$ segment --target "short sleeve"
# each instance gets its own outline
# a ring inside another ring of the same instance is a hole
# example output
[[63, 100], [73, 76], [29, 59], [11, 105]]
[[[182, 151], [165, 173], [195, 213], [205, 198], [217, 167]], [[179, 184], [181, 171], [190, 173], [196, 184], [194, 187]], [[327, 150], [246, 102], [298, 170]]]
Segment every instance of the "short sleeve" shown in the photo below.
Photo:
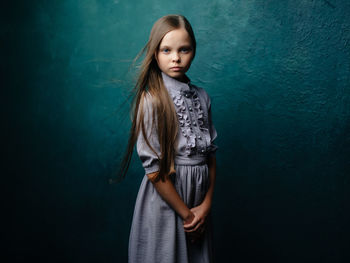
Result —
[[211, 143], [208, 150], [208, 157], [217, 155], [216, 154], [216, 152], [219, 147], [216, 145], [215, 140], [217, 137], [217, 132], [215, 127], [213, 123], [212, 117], [211, 104], [211, 100], [209, 96], [208, 97], [208, 115], [209, 133], [211, 138], [210, 141]]
[[[152, 128], [152, 119], [153, 107], [151, 97], [148, 93], [144, 98], [143, 108], [144, 114], [144, 118], [145, 132], [148, 140], [153, 149], [155, 150], [158, 156], [155, 154], [147, 144], [144, 137], [141, 128], [138, 135], [137, 140], [136, 146], [138, 155], [141, 161], [146, 173], [147, 174], [159, 171], [159, 162], [160, 150], [160, 146], [157, 133], [156, 125], [157, 121], [154, 122], [154, 126]], [[138, 115], [139, 117], [139, 112]]]

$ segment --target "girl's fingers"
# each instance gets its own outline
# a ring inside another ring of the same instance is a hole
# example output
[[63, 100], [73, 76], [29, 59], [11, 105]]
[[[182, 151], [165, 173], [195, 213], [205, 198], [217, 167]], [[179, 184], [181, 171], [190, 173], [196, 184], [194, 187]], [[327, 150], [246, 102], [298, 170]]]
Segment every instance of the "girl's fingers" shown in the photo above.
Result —
[[195, 216], [192, 220], [191, 222], [187, 223], [184, 222], [183, 224], [184, 228], [191, 228], [195, 226], [199, 221], [200, 220], [199, 218]]
[[198, 219], [194, 219], [191, 223], [183, 225], [184, 229], [186, 230], [191, 229], [197, 225], [200, 220]]
[[191, 231], [195, 233], [200, 236], [204, 231], [205, 229], [205, 221], [203, 218], [200, 223], [193, 229]]
[[203, 221], [200, 221], [194, 228], [189, 231], [191, 232], [195, 232], [203, 225]]
[[199, 220], [198, 223], [199, 224], [197, 224], [192, 228], [185, 228], [184, 226], [185, 231], [188, 232], [194, 232], [198, 230], [198, 228], [202, 226], [204, 222], [204, 220]]

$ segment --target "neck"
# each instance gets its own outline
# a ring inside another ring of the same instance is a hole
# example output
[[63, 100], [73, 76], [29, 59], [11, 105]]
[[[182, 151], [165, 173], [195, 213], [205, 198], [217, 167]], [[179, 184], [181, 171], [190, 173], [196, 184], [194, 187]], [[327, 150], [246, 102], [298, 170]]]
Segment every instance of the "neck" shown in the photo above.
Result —
[[167, 75], [163, 72], [162, 71], [162, 76], [164, 83], [164, 85], [168, 88], [174, 89], [179, 91], [182, 90], [189, 90], [190, 80], [185, 74], [181, 79], [179, 79], [173, 78]]
[[179, 78], [174, 78], [179, 81], [187, 84], [189, 82], [189, 78], [184, 74], [183, 76]]

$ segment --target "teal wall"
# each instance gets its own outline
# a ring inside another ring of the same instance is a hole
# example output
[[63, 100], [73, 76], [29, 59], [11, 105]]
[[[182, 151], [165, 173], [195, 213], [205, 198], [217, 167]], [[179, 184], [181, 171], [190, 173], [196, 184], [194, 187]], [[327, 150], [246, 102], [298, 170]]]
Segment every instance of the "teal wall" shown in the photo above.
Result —
[[1, 4], [1, 43], [2, 99], [1, 108], [5, 115], [2, 133], [5, 165], [3, 177], [8, 184], [3, 191], [6, 202], [2, 237], [6, 239], [5, 256], [11, 258], [6, 262], [27, 262], [30, 258], [42, 262], [126, 262], [128, 237], [137, 191], [144, 173], [136, 153], [125, 181], [117, 185], [108, 185], [107, 181], [125, 148], [130, 123], [127, 104], [121, 107], [132, 84], [131, 61], [146, 42], [153, 23], [161, 16], [171, 13], [182, 13], [192, 23], [198, 42], [197, 55], [189, 72], [192, 81], [207, 90], [213, 100], [213, 118], [218, 132], [217, 179], [213, 209], [215, 228], [215, 242], [216, 262], [345, 262], [349, 257], [349, 249], [350, 99], [350, 2], [345, 0], [261, 1], [255, 0], [179, 1], [76, 0], [54, 1], [34, 0]]

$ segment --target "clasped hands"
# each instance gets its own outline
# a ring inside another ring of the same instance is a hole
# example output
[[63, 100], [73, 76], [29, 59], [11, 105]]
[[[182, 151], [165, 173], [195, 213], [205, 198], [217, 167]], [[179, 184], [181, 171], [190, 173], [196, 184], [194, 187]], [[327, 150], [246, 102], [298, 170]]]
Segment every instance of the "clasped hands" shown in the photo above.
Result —
[[192, 243], [201, 238], [205, 228], [206, 218], [209, 212], [209, 206], [208, 206], [204, 203], [201, 204], [201, 205], [194, 207], [190, 209], [191, 212], [188, 218], [184, 219], [183, 222], [184, 232], [185, 230], [186, 234]]

